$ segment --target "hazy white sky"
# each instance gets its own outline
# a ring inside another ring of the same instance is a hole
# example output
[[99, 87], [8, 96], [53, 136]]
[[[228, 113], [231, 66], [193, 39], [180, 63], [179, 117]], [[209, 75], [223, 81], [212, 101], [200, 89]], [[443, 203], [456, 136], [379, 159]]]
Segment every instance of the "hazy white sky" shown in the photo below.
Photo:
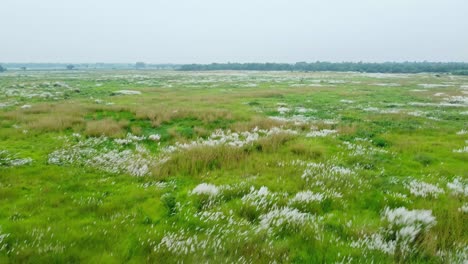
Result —
[[0, 0], [0, 62], [128, 62], [143, 61], [153, 63], [269, 62], [326, 61], [463, 61], [468, 62], [468, 0], [228, 0], [26, 0]]

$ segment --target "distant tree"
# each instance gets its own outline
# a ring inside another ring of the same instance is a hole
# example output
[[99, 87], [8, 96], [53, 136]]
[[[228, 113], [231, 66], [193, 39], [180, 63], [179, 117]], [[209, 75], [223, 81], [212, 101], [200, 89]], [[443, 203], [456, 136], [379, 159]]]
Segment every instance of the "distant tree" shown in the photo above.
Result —
[[5, 69], [4, 67], [0, 65], [0, 72], [2, 72], [6, 71], [6, 67]]
[[70, 64], [66, 66], [67, 70], [72, 70], [76, 67], [74, 65]]
[[27, 67], [23, 66], [19, 68], [22, 69], [20, 70], [26, 71]]
[[146, 66], [147, 65], [143, 62], [136, 62], [135, 67], [137, 69], [144, 69]]

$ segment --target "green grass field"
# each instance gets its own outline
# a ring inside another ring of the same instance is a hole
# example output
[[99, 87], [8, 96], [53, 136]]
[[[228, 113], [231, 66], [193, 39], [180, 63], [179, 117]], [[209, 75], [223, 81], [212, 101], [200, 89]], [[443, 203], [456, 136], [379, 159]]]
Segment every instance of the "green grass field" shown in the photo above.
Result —
[[346, 73], [242, 72], [106, 71], [5, 72], [0, 75], [0, 263], [142, 263], [468, 263], [468, 77], [430, 74], [403, 75]]

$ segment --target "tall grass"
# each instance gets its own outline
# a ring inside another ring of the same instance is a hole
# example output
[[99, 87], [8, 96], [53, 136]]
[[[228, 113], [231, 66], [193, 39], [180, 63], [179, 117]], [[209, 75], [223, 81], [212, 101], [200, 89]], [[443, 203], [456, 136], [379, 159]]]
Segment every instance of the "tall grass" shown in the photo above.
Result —
[[264, 129], [270, 129], [274, 127], [282, 127], [286, 125], [286, 123], [278, 120], [273, 119], [260, 116], [255, 116], [248, 120], [249, 121], [235, 122], [235, 123], [231, 125], [231, 129], [236, 132], [250, 131], [255, 128]]
[[238, 167], [241, 163], [249, 154], [244, 149], [231, 147], [229, 146], [221, 145], [219, 146], [200, 146], [191, 148], [183, 152], [173, 154], [168, 161], [153, 169], [153, 175], [157, 178], [161, 179], [169, 176], [192, 175], [196, 177], [203, 173], [208, 171], [221, 169], [225, 170]]
[[199, 109], [195, 110], [192, 108], [181, 107], [167, 106], [161, 106], [149, 107], [146, 106], [142, 107], [136, 107], [130, 110], [137, 119], [144, 120], [150, 120], [153, 127], [157, 127], [165, 122], [169, 122], [172, 120], [188, 118], [194, 118], [201, 121], [206, 124], [213, 122], [217, 120], [222, 119], [232, 120], [233, 118], [232, 113], [226, 110], [218, 109]]
[[97, 137], [102, 135], [110, 137], [121, 137], [125, 135], [125, 131], [129, 124], [128, 121], [117, 121], [110, 119], [104, 119], [102, 120], [96, 120], [87, 122], [86, 125], [85, 134], [89, 136], [95, 136]]
[[17, 110], [3, 114], [5, 117], [20, 124], [25, 124], [28, 129], [38, 132], [53, 132], [62, 131], [68, 129], [80, 130], [84, 125], [85, 121], [84, 117], [88, 111], [82, 104], [72, 104], [68, 105], [64, 104], [38, 104], [30, 108]]

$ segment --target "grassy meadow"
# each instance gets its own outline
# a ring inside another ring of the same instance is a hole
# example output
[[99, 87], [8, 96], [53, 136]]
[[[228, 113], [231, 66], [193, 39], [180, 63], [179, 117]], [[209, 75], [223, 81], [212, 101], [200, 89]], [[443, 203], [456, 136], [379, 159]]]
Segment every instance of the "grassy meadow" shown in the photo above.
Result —
[[424, 74], [384, 74], [307, 72], [238, 72], [234, 71], [202, 72], [101, 70], [97, 71], [11, 71], [0, 74], [0, 263], [373, 263], [468, 263], [468, 76]]

